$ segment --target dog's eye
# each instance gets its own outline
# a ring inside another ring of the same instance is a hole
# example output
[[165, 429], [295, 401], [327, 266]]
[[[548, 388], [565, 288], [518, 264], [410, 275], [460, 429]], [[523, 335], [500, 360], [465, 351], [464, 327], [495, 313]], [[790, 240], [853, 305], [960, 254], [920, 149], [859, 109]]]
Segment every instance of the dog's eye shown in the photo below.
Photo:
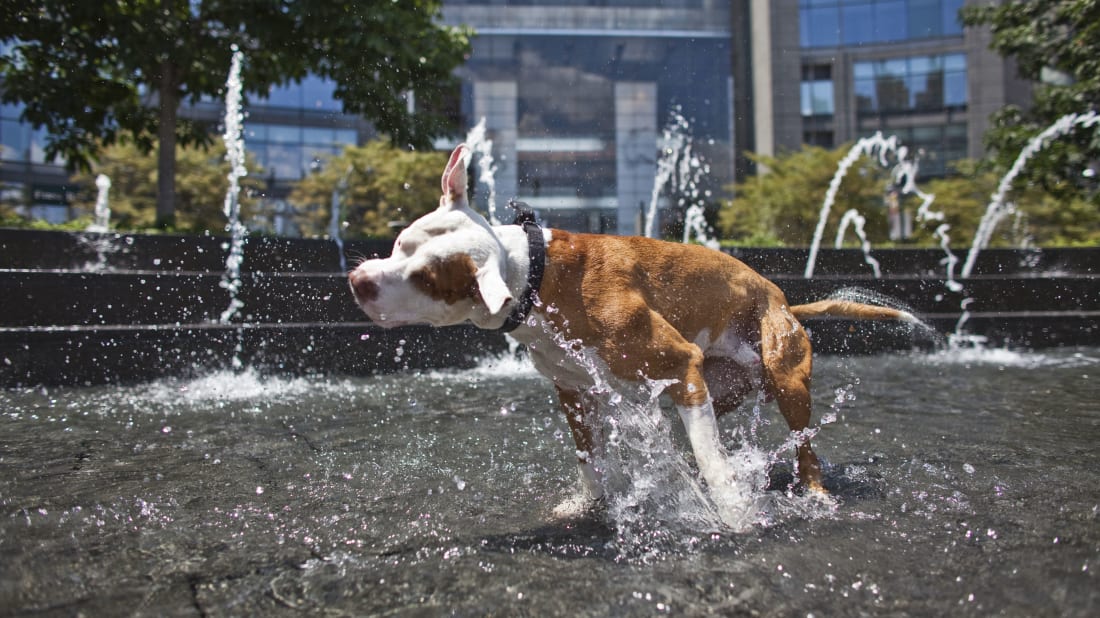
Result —
[[415, 242], [401, 239], [400, 238], [396, 241], [394, 251], [399, 252], [406, 254], [410, 254], [415, 251], [417, 245]]

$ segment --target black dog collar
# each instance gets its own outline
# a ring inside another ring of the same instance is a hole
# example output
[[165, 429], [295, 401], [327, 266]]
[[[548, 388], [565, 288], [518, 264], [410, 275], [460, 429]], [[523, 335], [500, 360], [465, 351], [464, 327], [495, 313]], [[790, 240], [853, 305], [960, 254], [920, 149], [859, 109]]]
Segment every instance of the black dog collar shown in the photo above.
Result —
[[525, 290], [515, 305], [512, 311], [498, 331], [505, 333], [513, 331], [525, 321], [533, 307], [545, 272], [546, 256], [545, 240], [541, 227], [537, 224], [534, 211], [525, 203], [513, 201], [509, 201], [508, 205], [517, 211], [513, 224], [522, 226], [527, 236], [530, 263]]

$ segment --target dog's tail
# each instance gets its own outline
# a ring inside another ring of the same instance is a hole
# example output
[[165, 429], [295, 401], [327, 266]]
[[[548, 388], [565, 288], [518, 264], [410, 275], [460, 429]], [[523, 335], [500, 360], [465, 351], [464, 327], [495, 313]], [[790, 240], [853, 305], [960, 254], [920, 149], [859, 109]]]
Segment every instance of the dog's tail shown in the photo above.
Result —
[[827, 299], [806, 304], [791, 306], [789, 311], [799, 320], [823, 316], [838, 317], [866, 320], [895, 320], [907, 322], [919, 323], [918, 319], [910, 312], [888, 307], [873, 305], [838, 299]]

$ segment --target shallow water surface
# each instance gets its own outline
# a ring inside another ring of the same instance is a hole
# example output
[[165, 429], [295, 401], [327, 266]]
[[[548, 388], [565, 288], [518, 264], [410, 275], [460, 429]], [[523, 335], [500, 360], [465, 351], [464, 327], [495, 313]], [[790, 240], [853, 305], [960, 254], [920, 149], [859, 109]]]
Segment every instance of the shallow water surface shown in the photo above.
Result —
[[501, 361], [472, 371], [390, 375], [371, 378], [268, 378], [249, 371], [128, 386], [0, 391], [0, 614], [271, 615], [320, 612], [353, 615], [929, 615], [1097, 615], [1100, 611], [1100, 454], [1100, 351], [1093, 348], [1038, 352], [980, 351], [816, 359], [816, 449], [825, 461], [831, 501], [793, 493], [784, 425], [772, 405], [721, 421], [732, 452], [764, 475], [764, 484], [749, 489], [753, 523], [739, 532], [722, 526], [693, 476], [680, 425], [668, 409], [623, 406], [607, 429], [612, 442], [610, 503], [574, 520], [556, 522], [549, 511], [576, 491], [574, 448], [549, 386], [523, 362]]

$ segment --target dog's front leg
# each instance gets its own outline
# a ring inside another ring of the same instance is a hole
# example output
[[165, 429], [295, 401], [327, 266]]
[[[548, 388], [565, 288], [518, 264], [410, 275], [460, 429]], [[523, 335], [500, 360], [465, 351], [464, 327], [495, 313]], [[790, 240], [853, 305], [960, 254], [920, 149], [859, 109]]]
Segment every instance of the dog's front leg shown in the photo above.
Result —
[[580, 392], [557, 387], [559, 402], [566, 417], [577, 448], [576, 452], [579, 475], [583, 486], [583, 491], [570, 497], [553, 509], [553, 516], [558, 519], [570, 519], [582, 515], [604, 497], [603, 478], [596, 461], [596, 433], [593, 426], [595, 420], [594, 401]]
[[595, 435], [593, 428], [595, 402], [578, 392], [557, 387], [559, 402], [566, 417], [577, 448], [578, 468], [582, 482], [591, 499], [597, 500], [603, 497], [602, 476], [595, 463], [596, 450]]

